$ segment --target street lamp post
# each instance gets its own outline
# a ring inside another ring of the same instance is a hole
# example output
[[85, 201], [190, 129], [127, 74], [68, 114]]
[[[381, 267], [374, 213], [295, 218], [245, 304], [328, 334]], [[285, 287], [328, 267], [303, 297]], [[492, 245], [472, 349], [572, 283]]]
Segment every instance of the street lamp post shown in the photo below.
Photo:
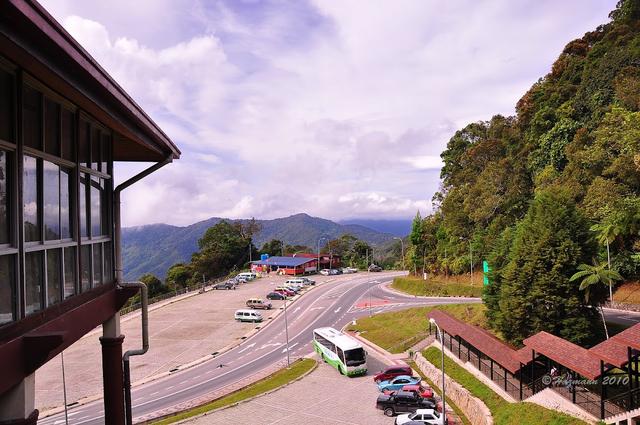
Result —
[[[473, 262], [472, 243], [470, 237], [468, 240], [469, 244], [470, 256], [470, 283], [473, 284]], [[462, 237], [459, 239], [463, 241], [468, 239]]]
[[320, 241], [324, 239], [326, 240], [326, 237], [323, 236], [318, 239], [317, 246], [318, 257], [317, 262], [317, 272], [319, 272], [320, 260]]
[[402, 267], [403, 271], [405, 269], [404, 252], [404, 246], [403, 239], [399, 237], [394, 237], [394, 239], [396, 239], [400, 241], [401, 243], [402, 263]]
[[426, 274], [425, 270], [426, 262], [426, 247], [427, 249], [426, 245], [423, 250], [423, 279], [426, 280]]
[[289, 343], [288, 329], [287, 312], [287, 300], [286, 295], [285, 293], [284, 304], [284, 309], [285, 329], [286, 344], [287, 362], [287, 368], [291, 367], [290, 366], [290, 362]]
[[446, 412], [445, 389], [445, 377], [444, 354], [444, 342], [443, 335], [442, 331], [434, 319], [430, 317], [430, 323], [435, 325], [440, 336], [441, 344], [441, 350], [442, 358], [441, 356], [442, 376], [442, 410], [443, 420], [442, 422], [446, 424]]

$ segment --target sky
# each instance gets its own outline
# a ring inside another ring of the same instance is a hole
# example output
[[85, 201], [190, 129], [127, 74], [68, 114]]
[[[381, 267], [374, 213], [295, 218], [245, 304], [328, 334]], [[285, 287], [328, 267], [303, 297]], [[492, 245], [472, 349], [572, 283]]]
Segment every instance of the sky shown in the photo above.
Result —
[[[494, 114], [513, 115], [516, 102], [536, 80], [544, 76], [567, 43], [606, 22], [617, 0], [493, 0], [332, 0], [286, 1], [264, 0], [40, 0], [43, 5], [143, 108], [182, 150], [182, 157], [123, 192], [123, 226], [157, 223], [186, 225], [211, 217], [272, 219], [301, 212], [334, 220], [358, 218], [401, 219], [432, 212], [431, 198], [439, 188], [440, 154], [455, 131], [471, 122], [490, 119]], [[116, 184], [151, 165], [118, 163], [115, 169]]]

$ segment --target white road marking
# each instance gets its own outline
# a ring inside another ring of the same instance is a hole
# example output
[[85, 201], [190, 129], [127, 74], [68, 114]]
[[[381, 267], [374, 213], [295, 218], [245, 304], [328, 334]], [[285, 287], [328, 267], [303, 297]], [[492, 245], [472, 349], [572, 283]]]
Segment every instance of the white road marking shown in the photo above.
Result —
[[238, 354], [242, 353], [247, 350], [255, 346], [256, 344], [257, 343], [253, 343], [251, 344], [250, 344], [246, 346], [242, 350], [238, 351]]
[[[292, 348], [299, 344], [300, 343], [295, 343], [289, 346], [289, 350], [290, 352]], [[286, 347], [280, 352], [284, 353], [288, 350], [287, 349]]]
[[261, 350], [268, 347], [274, 346], [278, 346], [283, 345], [280, 343], [267, 343], [269, 344], [264, 344], [257, 349], [260, 350]]
[[338, 309], [334, 310], [334, 313], [338, 313], [341, 309], [341, 307], [338, 307]]

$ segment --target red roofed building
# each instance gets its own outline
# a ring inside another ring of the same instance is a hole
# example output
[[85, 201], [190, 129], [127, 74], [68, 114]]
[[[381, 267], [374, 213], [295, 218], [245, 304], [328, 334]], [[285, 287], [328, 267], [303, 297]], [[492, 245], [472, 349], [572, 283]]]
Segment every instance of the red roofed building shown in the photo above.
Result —
[[[540, 332], [524, 340], [524, 347], [517, 350], [500, 340], [484, 329], [467, 324], [440, 310], [429, 311], [428, 317], [434, 320], [443, 332], [444, 342], [450, 353], [469, 363], [486, 375], [514, 398], [522, 400], [546, 388], [550, 387], [573, 402], [595, 418], [614, 418], [622, 420], [631, 420], [640, 418], [640, 323], [633, 326], [589, 349], [584, 348], [546, 332]], [[591, 380], [593, 384], [571, 384], [571, 382], [581, 382]], [[551, 376], [552, 369], [558, 372], [555, 376]], [[430, 324], [430, 334], [434, 330]]]

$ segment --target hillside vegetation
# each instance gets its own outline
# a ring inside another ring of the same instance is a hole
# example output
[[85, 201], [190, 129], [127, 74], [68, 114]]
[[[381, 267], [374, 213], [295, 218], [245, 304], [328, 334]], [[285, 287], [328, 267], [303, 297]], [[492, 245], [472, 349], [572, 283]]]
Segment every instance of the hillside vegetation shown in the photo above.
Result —
[[[611, 268], [627, 279], [637, 279], [640, 271], [640, 0], [622, 0], [610, 15], [611, 21], [567, 44], [548, 74], [535, 83], [516, 105], [516, 115], [509, 117], [497, 115], [487, 121], [472, 123], [456, 132], [442, 154], [442, 190], [434, 196], [435, 213], [425, 218], [415, 217], [409, 255], [414, 270], [425, 268], [432, 273], [462, 273], [469, 270], [471, 260], [478, 267], [482, 259], [489, 261], [491, 282], [485, 294], [489, 322], [509, 340], [517, 344], [528, 335], [544, 329], [578, 343], [589, 343], [600, 338], [599, 312], [595, 309], [608, 297], [608, 284], [616, 274], [607, 273], [607, 247], [610, 253]], [[586, 284], [570, 279], [579, 269], [593, 275]]]
[[[168, 269], [174, 264], [190, 262], [191, 255], [199, 249], [198, 242], [208, 229], [220, 222], [222, 218], [212, 218], [184, 227], [173, 226], [164, 224], [157, 224], [127, 228], [123, 229], [123, 260], [126, 280], [138, 279], [144, 273], [150, 273], [161, 278], [165, 277]], [[328, 240], [336, 239], [344, 234], [349, 234], [372, 245], [379, 245], [393, 241], [393, 235], [379, 232], [357, 224], [343, 225], [324, 219], [310, 216], [306, 214], [297, 214], [289, 217], [270, 220], [255, 220], [260, 229], [253, 237], [253, 245], [260, 248], [265, 243], [274, 239], [283, 241], [287, 244], [316, 247], [319, 238], [324, 236]], [[245, 223], [250, 220], [230, 220]]]

